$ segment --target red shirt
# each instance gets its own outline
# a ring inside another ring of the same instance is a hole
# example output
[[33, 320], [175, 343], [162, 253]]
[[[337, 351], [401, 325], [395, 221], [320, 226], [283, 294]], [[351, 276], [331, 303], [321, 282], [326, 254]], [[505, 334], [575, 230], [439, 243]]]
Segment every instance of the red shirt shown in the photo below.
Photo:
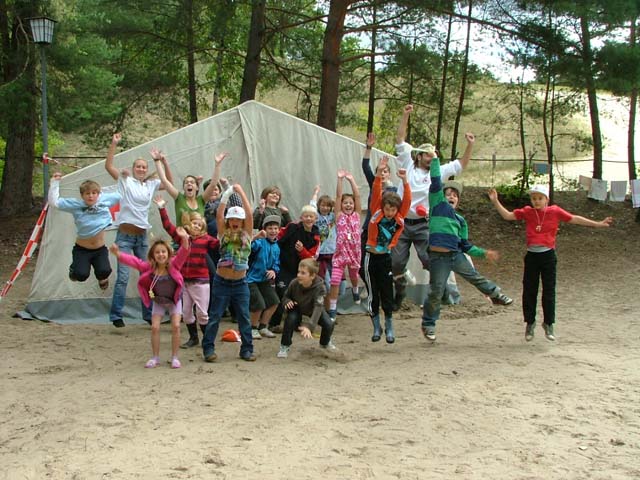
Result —
[[555, 248], [557, 231], [560, 222], [570, 222], [574, 216], [556, 205], [550, 205], [541, 210], [537, 210], [530, 206], [526, 206], [521, 209], [515, 209], [513, 212], [517, 220], [524, 220], [526, 225], [526, 238], [527, 246], [536, 245], [545, 246], [549, 248]]

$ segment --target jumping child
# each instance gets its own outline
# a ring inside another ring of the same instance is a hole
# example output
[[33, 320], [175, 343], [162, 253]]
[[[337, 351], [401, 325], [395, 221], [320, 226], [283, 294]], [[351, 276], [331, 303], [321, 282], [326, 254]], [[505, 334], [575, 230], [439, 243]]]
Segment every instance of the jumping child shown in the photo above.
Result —
[[[217, 358], [215, 351], [215, 341], [223, 313], [229, 305], [233, 306], [235, 316], [237, 320], [241, 338], [240, 358], [246, 361], [255, 361], [256, 357], [253, 352], [253, 348], [249, 307], [250, 296], [246, 276], [248, 268], [248, 260], [251, 250], [251, 238], [253, 226], [252, 210], [245, 192], [239, 184], [235, 184], [232, 188], [228, 188], [223, 194], [217, 212], [218, 233], [220, 242], [219, 248], [220, 258], [218, 262], [213, 284], [213, 292], [209, 320], [202, 341], [203, 354], [205, 362], [214, 362]], [[229, 208], [225, 215], [226, 205], [234, 191], [240, 195], [243, 203], [243, 207], [234, 206]]]
[[[353, 176], [349, 172], [339, 169], [337, 175], [336, 204], [335, 208], [337, 237], [336, 248], [332, 261], [331, 286], [329, 296], [329, 315], [335, 322], [339, 288], [346, 267], [352, 286], [353, 299], [356, 304], [360, 304], [360, 299], [358, 283], [358, 272], [360, 268], [361, 256], [361, 245], [360, 238], [361, 232], [360, 219], [361, 205], [359, 191]], [[342, 179], [347, 179], [351, 185], [352, 194], [343, 194]]]
[[[199, 345], [198, 332], [198, 324], [203, 334], [209, 319], [208, 311], [210, 298], [210, 288], [209, 269], [207, 261], [209, 252], [218, 250], [219, 241], [208, 234], [204, 218], [197, 211], [183, 212], [182, 224], [185, 231], [190, 235], [190, 251], [188, 257], [181, 270], [184, 280], [183, 303], [183, 319], [189, 334], [189, 339], [180, 348], [189, 348]], [[171, 223], [165, 206], [167, 202], [158, 196], [154, 201], [158, 206], [163, 227], [175, 243], [179, 243], [181, 239], [177, 228]]]
[[320, 244], [317, 257], [319, 268], [318, 276], [324, 281], [328, 271], [330, 277], [332, 270], [332, 259], [336, 249], [337, 232], [336, 231], [336, 217], [333, 211], [335, 201], [328, 195], [322, 195], [318, 197], [320, 190], [320, 185], [316, 185], [312, 197], [310, 201], [310, 205], [316, 207], [318, 214], [316, 224], [320, 234]]
[[70, 198], [59, 198], [59, 192], [61, 173], [57, 172], [52, 175], [48, 197], [48, 204], [73, 215], [77, 232], [75, 244], [72, 250], [72, 261], [69, 271], [69, 278], [73, 281], [84, 282], [89, 278], [92, 265], [100, 288], [104, 290], [108, 288], [108, 278], [112, 271], [104, 238], [104, 230], [111, 225], [112, 219], [109, 208], [118, 203], [121, 196], [117, 193], [101, 193], [101, 188], [99, 184], [91, 180], [84, 181], [79, 188], [82, 199]]
[[281, 219], [276, 215], [270, 215], [264, 218], [263, 227], [253, 239], [251, 246], [252, 255], [247, 276], [250, 294], [250, 313], [252, 328], [252, 339], [259, 339], [263, 337], [273, 338], [277, 336], [267, 328], [271, 317], [276, 310], [280, 300], [275, 288], [276, 277], [280, 269], [280, 249], [277, 242]]
[[180, 323], [182, 311], [182, 303], [181, 298], [183, 283], [183, 278], [180, 271], [189, 253], [189, 235], [180, 227], [178, 231], [181, 246], [175, 257], [172, 247], [167, 241], [160, 239], [155, 241], [149, 250], [146, 261], [141, 260], [133, 255], [120, 251], [117, 244], [111, 244], [110, 251], [120, 262], [141, 272], [138, 282], [138, 290], [141, 298], [147, 308], [152, 308], [151, 327], [151, 334], [152, 358], [146, 363], [145, 368], [154, 368], [159, 365], [160, 335], [160, 325], [165, 313], [169, 313], [172, 327], [172, 355], [171, 368], [176, 369], [182, 367], [178, 357], [178, 351], [180, 343]]
[[537, 299], [540, 281], [542, 281], [542, 304], [544, 320], [543, 327], [546, 338], [551, 341], [555, 340], [554, 326], [555, 322], [555, 298], [557, 257], [555, 248], [557, 231], [560, 221], [595, 228], [605, 228], [610, 226], [613, 220], [610, 216], [599, 222], [569, 213], [556, 205], [549, 205], [549, 191], [546, 185], [534, 185], [530, 191], [530, 199], [532, 206], [526, 206], [509, 212], [499, 201], [496, 189], [489, 190], [489, 198], [503, 219], [512, 221], [517, 220], [524, 220], [526, 227], [526, 236], [527, 252], [524, 258], [522, 305], [525, 325], [525, 341], [533, 340], [535, 331]]
[[383, 193], [383, 179], [388, 168], [388, 157], [384, 156], [380, 161], [373, 184], [369, 209], [372, 213], [367, 229], [366, 252], [364, 258], [364, 269], [369, 292], [367, 300], [367, 309], [371, 317], [373, 328], [372, 342], [380, 341], [382, 333], [379, 312], [381, 305], [385, 316], [385, 335], [387, 343], [395, 343], [395, 336], [393, 326], [393, 279], [392, 274], [391, 251], [396, 244], [404, 228], [404, 218], [410, 209], [412, 198], [411, 187], [407, 181], [406, 170], [400, 168], [397, 174], [403, 181], [403, 197], [392, 191]]
[[[321, 333], [319, 342], [321, 347], [334, 352], [336, 348], [331, 339], [334, 323], [324, 308], [324, 297], [326, 293], [324, 282], [318, 275], [318, 265], [315, 260], [308, 258], [300, 261], [296, 278], [290, 283], [282, 300], [282, 304], [287, 312], [282, 335], [280, 348], [277, 354], [277, 358], [288, 358], [294, 330], [299, 331], [302, 337], [306, 339], [312, 338], [316, 325], [321, 325]], [[309, 317], [309, 320], [303, 320], [303, 316]]]
[[431, 183], [429, 190], [429, 212], [430, 234], [429, 238], [430, 278], [430, 290], [423, 307], [422, 328], [425, 338], [432, 342], [436, 340], [435, 326], [440, 314], [442, 299], [447, 287], [447, 279], [452, 271], [459, 275], [489, 297], [493, 304], [509, 305], [514, 301], [501, 292], [500, 287], [480, 274], [466, 257], [465, 253], [473, 257], [486, 258], [492, 261], [498, 261], [498, 251], [486, 250], [472, 244], [468, 239], [468, 226], [465, 219], [456, 212], [462, 188], [458, 182], [448, 182], [443, 185], [439, 157], [434, 157], [431, 161], [430, 169]]

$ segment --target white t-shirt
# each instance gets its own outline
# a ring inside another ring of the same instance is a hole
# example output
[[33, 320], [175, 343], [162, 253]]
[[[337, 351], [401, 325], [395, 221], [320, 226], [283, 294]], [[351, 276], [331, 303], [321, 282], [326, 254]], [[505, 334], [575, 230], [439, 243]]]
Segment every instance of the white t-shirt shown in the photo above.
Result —
[[131, 224], [146, 230], [151, 228], [148, 218], [148, 214], [153, 198], [161, 183], [159, 179], [150, 179], [143, 182], [132, 177], [120, 175], [118, 179], [118, 192], [121, 196], [118, 224], [126, 223]]
[[[423, 205], [429, 212], [429, 203], [428, 199], [429, 189], [431, 183], [430, 172], [419, 167], [415, 167], [411, 155], [412, 145], [405, 142], [396, 145], [396, 167], [406, 169], [407, 173], [407, 180], [411, 189], [412, 199], [411, 206], [406, 218], [413, 219], [423, 218], [416, 214], [416, 206]], [[462, 171], [462, 166], [459, 160], [455, 160], [441, 166], [441, 177], [443, 182], [452, 176], [458, 176]], [[403, 192], [402, 182], [400, 183], [398, 189], [398, 193], [402, 198]]]

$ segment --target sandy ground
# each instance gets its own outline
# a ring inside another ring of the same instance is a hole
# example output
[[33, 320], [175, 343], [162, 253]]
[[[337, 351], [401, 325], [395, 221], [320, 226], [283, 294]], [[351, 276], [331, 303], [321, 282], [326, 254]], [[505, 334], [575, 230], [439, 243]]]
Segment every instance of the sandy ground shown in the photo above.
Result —
[[[559, 238], [557, 343], [547, 341], [539, 327], [533, 342], [525, 343], [519, 298], [523, 236], [514, 224], [484, 229], [472, 210], [467, 212], [481, 232], [479, 244], [495, 244], [503, 251], [504, 261], [497, 265], [478, 264], [479, 268], [517, 299], [511, 307], [492, 307], [473, 287], [462, 285], [464, 304], [446, 309], [438, 327], [438, 340], [432, 345], [419, 335], [420, 311], [409, 308], [396, 315], [396, 344], [370, 342], [371, 326], [366, 316], [340, 316], [334, 339], [340, 351], [332, 355], [296, 335], [289, 359], [277, 359], [278, 339], [256, 341], [257, 363], [238, 360], [238, 344], [218, 344], [219, 361], [214, 364], [203, 363], [198, 348], [182, 352], [183, 369], [171, 370], [168, 365], [170, 331], [163, 327], [160, 367], [150, 371], [142, 367], [150, 354], [148, 325], [115, 329], [108, 325], [65, 326], [10, 318], [26, 297], [31, 266], [1, 305], [0, 366], [0, 479], [235, 479], [240, 478], [289, 479], [399, 478], [406, 479], [640, 479], [640, 324], [638, 227], [621, 206], [616, 215], [628, 215], [620, 227], [607, 232], [568, 227]], [[3, 278], [10, 273], [5, 264]]]

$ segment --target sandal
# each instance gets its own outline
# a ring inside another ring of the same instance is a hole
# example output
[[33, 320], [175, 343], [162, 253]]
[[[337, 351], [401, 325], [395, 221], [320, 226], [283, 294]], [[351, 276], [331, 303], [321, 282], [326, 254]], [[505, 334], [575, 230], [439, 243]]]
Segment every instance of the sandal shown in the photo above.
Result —
[[159, 357], [153, 357], [146, 363], [145, 368], [154, 368], [159, 365]]
[[171, 362], [171, 368], [176, 369], [181, 368], [181, 363], [177, 357], [173, 357], [172, 361]]
[[109, 282], [108, 278], [106, 279], [99, 280], [99, 286], [101, 290], [106, 290], [109, 286]]

